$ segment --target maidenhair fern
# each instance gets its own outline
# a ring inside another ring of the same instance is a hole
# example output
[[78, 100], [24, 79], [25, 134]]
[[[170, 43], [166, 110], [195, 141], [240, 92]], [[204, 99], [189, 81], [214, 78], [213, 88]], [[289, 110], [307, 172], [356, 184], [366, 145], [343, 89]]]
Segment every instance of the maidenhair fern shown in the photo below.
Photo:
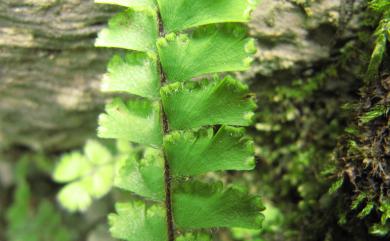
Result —
[[113, 184], [115, 172], [115, 167], [120, 155], [114, 156], [105, 146], [98, 142], [93, 140], [88, 140], [84, 148], [84, 153], [80, 153], [79, 151], [74, 151], [63, 155], [60, 159], [53, 173], [53, 180], [59, 183], [65, 184], [58, 194], [58, 199], [62, 206], [71, 211], [85, 211], [92, 203], [93, 199], [98, 199], [105, 195], [110, 191]]
[[251, 125], [255, 104], [254, 97], [249, 93], [246, 85], [230, 76], [222, 76], [222, 72], [247, 70], [256, 49], [253, 39], [248, 38], [245, 24], [258, 1], [243, 0], [96, 0], [96, 2], [125, 6], [125, 10], [112, 18], [105, 29], [98, 36], [96, 46], [123, 49], [124, 53], [113, 56], [102, 84], [103, 91], [130, 94], [127, 99], [124, 95], [107, 104], [105, 113], [99, 117], [98, 135], [102, 138], [120, 139], [147, 146], [142, 158], [131, 157], [121, 165], [114, 184], [145, 199], [128, 203], [118, 203], [116, 207], [117, 213], [109, 216], [112, 235], [116, 238], [131, 241], [193, 241], [210, 240], [207, 236], [197, 233], [197, 229], [224, 227], [235, 227], [259, 229], [263, 218], [260, 212], [263, 208], [260, 199], [234, 187], [225, 187], [220, 183], [205, 183], [195, 180], [195, 176], [215, 171], [236, 170], [249, 170], [255, 168], [253, 143], [241, 126]]

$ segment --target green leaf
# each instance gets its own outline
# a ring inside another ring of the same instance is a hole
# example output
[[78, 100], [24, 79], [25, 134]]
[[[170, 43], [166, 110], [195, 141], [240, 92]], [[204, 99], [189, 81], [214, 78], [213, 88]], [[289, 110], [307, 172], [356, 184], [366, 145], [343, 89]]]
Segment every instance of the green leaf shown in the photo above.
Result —
[[162, 132], [160, 124], [160, 109], [158, 103], [142, 100], [134, 100], [128, 101], [126, 104], [118, 98], [106, 106], [106, 110], [107, 114], [101, 114], [99, 117], [99, 121], [98, 136], [102, 138], [113, 138], [126, 140], [146, 145], [159, 146], [162, 144]]
[[13, 194], [13, 200], [12, 205], [7, 211], [6, 217], [8, 222], [10, 226], [8, 232], [13, 232], [13, 229], [18, 229], [18, 225], [21, 221], [25, 220], [28, 215], [29, 211], [29, 204], [31, 196], [31, 192], [27, 180], [26, 181], [29, 165], [29, 160], [26, 158], [22, 158], [17, 164], [15, 168], [16, 188]]
[[63, 188], [60, 191], [57, 195], [57, 199], [61, 204], [64, 207], [69, 211], [73, 212], [80, 211], [86, 211], [88, 208], [92, 203], [92, 198], [90, 194], [88, 192], [87, 188], [82, 185], [84, 183], [77, 182], [76, 183], [72, 183], [67, 185]]
[[211, 81], [205, 80], [201, 82], [176, 83], [165, 86], [161, 90], [161, 96], [164, 108], [168, 118], [171, 129], [177, 129], [196, 128], [201, 126], [218, 124], [229, 125], [247, 126], [252, 123], [253, 111], [256, 106], [254, 100], [248, 93], [248, 87], [236, 80], [230, 77], [223, 78], [225, 79]]
[[112, 156], [110, 151], [103, 145], [97, 141], [93, 140], [87, 140], [87, 141], [84, 147], [84, 152], [85, 156], [90, 163], [98, 165], [104, 165], [112, 162], [113, 157]]
[[386, 0], [371, 0], [369, 3], [370, 8], [371, 8], [377, 11], [381, 11], [383, 12], [387, 10], [390, 10], [390, 1]]
[[363, 192], [361, 193], [356, 197], [355, 198], [354, 197], [351, 205], [351, 209], [353, 210], [357, 209], [362, 202], [367, 198], [366, 194]]
[[244, 0], [198, 0], [194, 1], [182, 0], [178, 0], [174, 1], [170, 0], [158, 0], [165, 29], [168, 32], [184, 30], [192, 27], [214, 23], [233, 22], [245, 22], [249, 21], [251, 12], [256, 6], [258, 1]]
[[164, 168], [163, 159], [161, 155], [161, 151], [159, 150], [148, 148], [145, 152], [144, 157], [140, 161], [136, 161], [135, 158], [130, 158], [125, 161], [121, 166], [118, 173], [115, 178], [115, 185], [120, 188], [136, 193], [138, 195], [150, 198], [156, 200], [163, 200], [165, 195], [164, 188]]
[[61, 182], [63, 183], [73, 181], [81, 177], [89, 171], [90, 165], [86, 159], [81, 153], [75, 151], [68, 154], [63, 155], [60, 160], [55, 169], [53, 175], [53, 179], [57, 182]]
[[374, 208], [374, 203], [371, 201], [370, 200], [358, 215], [359, 218], [363, 218], [370, 214], [371, 212]]
[[[242, 228], [232, 228], [232, 235], [234, 238], [234, 240], [248, 240], [248, 238], [252, 241], [257, 241], [259, 240], [254, 240], [255, 237], [259, 237], [261, 234], [261, 230], [248, 229]], [[265, 221], [267, 220], [267, 217], [266, 216]], [[264, 224], [263, 225], [264, 227]]]
[[14, 221], [8, 220], [7, 235], [7, 241], [26, 241], [24, 240], [33, 241], [70, 241], [75, 239], [72, 234], [71, 230], [67, 229], [61, 221], [61, 217], [59, 212], [55, 210], [55, 209], [51, 203], [47, 201], [44, 201], [39, 203], [37, 210], [31, 209], [24, 217]]
[[384, 54], [386, 51], [387, 39], [385, 33], [380, 33], [382, 34], [378, 34], [377, 39], [375, 43], [375, 47], [373, 52], [371, 56], [371, 58], [366, 75], [369, 81], [376, 77], [383, 59]]
[[159, 96], [160, 81], [158, 76], [156, 62], [144, 53], [134, 53], [128, 54], [123, 58], [121, 56], [117, 55], [112, 58], [108, 65], [108, 73], [103, 77], [102, 84], [102, 91], [111, 92], [125, 92], [139, 96], [152, 98]]
[[387, 220], [390, 220], [390, 197], [386, 198], [384, 198], [384, 199], [380, 201], [380, 205], [379, 209], [382, 214], [381, 215], [381, 222], [382, 224], [386, 224]]
[[230, 71], [240, 71], [248, 69], [252, 60], [252, 55], [256, 50], [253, 39], [246, 38], [246, 30], [238, 25], [229, 24], [221, 26], [209, 26], [196, 29], [190, 36], [183, 34], [177, 36], [173, 33], [169, 34], [164, 38], [160, 38], [157, 44], [163, 69], [167, 76], [169, 82], [184, 81], [188, 80], [192, 78], [206, 74]]
[[328, 191], [329, 194], [333, 194], [337, 192], [342, 186], [344, 183], [344, 179], [345, 178], [341, 177], [337, 179], [331, 186]]
[[[70, 232], [71, 230], [66, 229], [61, 221], [61, 217], [59, 211], [55, 209], [52, 203], [46, 200], [45, 200], [40, 203], [36, 214], [32, 221], [35, 227], [35, 231], [29, 234], [25, 234], [27, 239], [22, 240], [31, 240], [31, 235], [43, 236], [37, 239], [37, 241], [67, 241], [74, 240]], [[21, 230], [22, 232], [25, 230]], [[41, 231], [44, 230], [44, 232]]]
[[263, 215], [259, 212], [264, 209], [261, 201], [259, 197], [250, 196], [234, 188], [223, 190], [221, 183], [209, 185], [198, 182], [192, 183], [185, 183], [175, 190], [173, 194], [173, 205], [174, 219], [178, 227], [183, 228], [200, 228], [223, 227], [237, 227], [259, 229], [263, 219]]
[[385, 225], [381, 224], [382, 223], [378, 223], [371, 226], [369, 230], [370, 234], [381, 237], [385, 237], [386, 235], [390, 233], [390, 226], [389, 224]]
[[163, 208], [158, 206], [146, 207], [142, 202], [134, 202], [132, 203], [120, 203], [116, 205], [117, 214], [110, 214], [108, 218], [110, 226], [110, 231], [113, 237], [123, 240], [132, 241], [167, 241], [167, 231], [165, 219], [165, 212]]
[[215, 134], [212, 128], [206, 129], [202, 129], [196, 132], [188, 131], [176, 131], [165, 137], [164, 143], [173, 176], [188, 175], [196, 175], [212, 171], [231, 170], [250, 170], [254, 168], [255, 164], [253, 155], [254, 153], [253, 141], [245, 135], [245, 130], [242, 128], [237, 128], [226, 126], [222, 126]]
[[[25, 229], [19, 232], [24, 232], [25, 238], [19, 240], [27, 240], [32, 241], [32, 236], [38, 236], [36, 241], [67, 241], [74, 240], [70, 232], [72, 230], [68, 230], [62, 222], [60, 214], [58, 210], [56, 210], [52, 203], [46, 201], [46, 200], [40, 203], [36, 214], [31, 220], [34, 224], [34, 230], [27, 234]], [[44, 232], [41, 231], [44, 230]]]
[[156, 0], [95, 0], [95, 3], [108, 4], [121, 5], [119, 6], [129, 7], [137, 9], [151, 8], [156, 6], [155, 1]]
[[208, 235], [202, 234], [187, 234], [180, 236], [175, 239], [177, 241], [212, 241], [210, 237]]
[[62, 188], [58, 195], [58, 199], [62, 205], [70, 211], [84, 211], [91, 205], [93, 198], [99, 198], [107, 194], [111, 189], [113, 184], [115, 169], [115, 161], [108, 149], [101, 144], [93, 140], [89, 140], [84, 149], [84, 155], [78, 152], [72, 152], [62, 156], [53, 173], [53, 178], [56, 182], [63, 183], [67, 183], [64, 188]]
[[143, 11], [128, 9], [130, 10], [125, 11], [114, 16], [108, 23], [108, 28], [102, 30], [99, 34], [97, 40], [96, 38], [95, 46], [100, 47], [105, 47], [120, 48], [139, 51], [150, 51], [155, 52], [155, 43], [158, 35], [157, 24], [157, 20], [155, 12], [150, 10], [143, 10]]
[[[12, 204], [6, 213], [7, 228], [6, 229], [6, 236], [8, 241], [22, 241], [26, 240], [31, 241], [69, 241], [75, 239], [61, 221], [61, 217], [50, 202], [46, 201], [37, 203], [36, 199], [32, 200], [30, 187], [26, 179], [30, 162], [30, 160], [23, 158], [17, 163], [16, 170], [16, 187]], [[31, 205], [33, 200], [35, 205]], [[33, 208], [37, 206], [37, 209]]]
[[[251, 230], [251, 232], [257, 236], [262, 232], [272, 232], [274, 233], [279, 232], [283, 232], [285, 225], [284, 227], [286, 217], [285, 216], [283, 216], [287, 214], [277, 207], [272, 205], [271, 203], [266, 203], [265, 205], [265, 209], [263, 213], [265, 217], [264, 221], [262, 225], [262, 230]], [[245, 232], [248, 232], [250, 230], [245, 229]]]

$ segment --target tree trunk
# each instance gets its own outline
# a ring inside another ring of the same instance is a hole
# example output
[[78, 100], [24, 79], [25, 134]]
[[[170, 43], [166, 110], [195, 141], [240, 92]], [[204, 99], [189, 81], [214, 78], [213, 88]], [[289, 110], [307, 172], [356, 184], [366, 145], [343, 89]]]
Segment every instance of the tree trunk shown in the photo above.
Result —
[[0, 4], [0, 147], [19, 145], [34, 149], [45, 149], [54, 150], [65, 149], [81, 144], [86, 137], [93, 135], [96, 124], [96, 117], [101, 108], [103, 100], [98, 88], [100, 75], [104, 72], [106, 63], [111, 53], [106, 50], [100, 50], [93, 47], [93, 43], [97, 32], [106, 24], [108, 17], [112, 15], [114, 9], [106, 6], [99, 6], [88, 0], [69, 0], [65, 1], [49, 0], [2, 0]]

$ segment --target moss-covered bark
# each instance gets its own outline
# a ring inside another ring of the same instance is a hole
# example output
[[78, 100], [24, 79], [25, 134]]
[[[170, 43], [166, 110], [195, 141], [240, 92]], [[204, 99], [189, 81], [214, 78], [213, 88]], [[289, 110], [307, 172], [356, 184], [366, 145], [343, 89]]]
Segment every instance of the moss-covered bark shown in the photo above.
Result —
[[[259, 73], [257, 79], [261, 79], [260, 83], [253, 83], [259, 95], [259, 105], [257, 129], [256, 134], [260, 161], [259, 170], [259, 182], [266, 198], [271, 197], [270, 203], [278, 208], [284, 215], [284, 221], [278, 232], [268, 232], [266, 240], [386, 240], [386, 237], [379, 237], [369, 234], [372, 225], [379, 222], [380, 216], [379, 211], [374, 211], [366, 218], [358, 218], [368, 201], [362, 201], [356, 211], [348, 211], [360, 191], [355, 184], [359, 180], [361, 188], [368, 190], [379, 200], [379, 196], [388, 196], [386, 182], [389, 172], [386, 162], [386, 137], [380, 137], [388, 133], [387, 118], [382, 111], [378, 122], [358, 127], [362, 133], [352, 138], [346, 132], [351, 130], [350, 126], [363, 115], [370, 115], [380, 102], [381, 110], [387, 111], [387, 92], [383, 78], [368, 87], [364, 81], [374, 41], [373, 34], [381, 16], [367, 8], [367, 2], [356, 2], [348, 8], [354, 11], [344, 18], [339, 14], [338, 25], [327, 22], [321, 24], [322, 28], [331, 31], [319, 38], [328, 45], [327, 57], [310, 63], [308, 67], [276, 71], [269, 77]], [[358, 157], [350, 151], [350, 143], [360, 138], [357, 148], [362, 156]], [[381, 164], [377, 161], [371, 162], [372, 166], [367, 168], [367, 164], [363, 161], [365, 156], [371, 156], [374, 149], [375, 159], [381, 159]], [[367, 178], [374, 170], [377, 174], [375, 178]], [[341, 186], [344, 175], [346, 181], [340, 190], [336, 191]], [[373, 209], [380, 206], [378, 201]], [[378, 150], [378, 141], [382, 145]], [[294, 67], [301, 66], [295, 63]]]

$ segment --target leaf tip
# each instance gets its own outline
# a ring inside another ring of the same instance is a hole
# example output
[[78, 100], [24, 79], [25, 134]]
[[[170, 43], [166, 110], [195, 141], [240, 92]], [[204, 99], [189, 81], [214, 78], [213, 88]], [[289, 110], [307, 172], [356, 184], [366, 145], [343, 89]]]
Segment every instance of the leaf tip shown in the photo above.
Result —
[[161, 48], [167, 47], [168, 46], [168, 42], [167, 39], [162, 37], [163, 38], [159, 38], [157, 41], [157, 46]]
[[255, 54], [257, 50], [255, 40], [252, 38], [250, 38], [247, 42], [244, 47], [245, 48], [245, 52], [249, 54]]

